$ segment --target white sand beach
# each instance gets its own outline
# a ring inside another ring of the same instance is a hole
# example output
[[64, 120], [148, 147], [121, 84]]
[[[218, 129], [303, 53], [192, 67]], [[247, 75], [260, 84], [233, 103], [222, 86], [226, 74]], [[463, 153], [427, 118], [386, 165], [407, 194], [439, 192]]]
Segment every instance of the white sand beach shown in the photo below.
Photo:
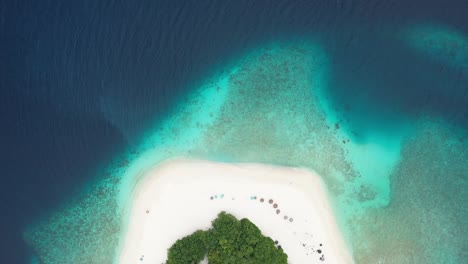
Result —
[[138, 182], [133, 193], [129, 220], [119, 259], [120, 263], [164, 263], [167, 256], [167, 249], [177, 240], [199, 229], [208, 229], [220, 211], [231, 213], [239, 219], [248, 218], [259, 227], [263, 234], [277, 240], [288, 256], [288, 262], [293, 264], [316, 263], [353, 263], [351, 255], [338, 228], [320, 177], [311, 171], [300, 169], [253, 164], [238, 164], [220, 163], [196, 160], [171, 160], [157, 165]]

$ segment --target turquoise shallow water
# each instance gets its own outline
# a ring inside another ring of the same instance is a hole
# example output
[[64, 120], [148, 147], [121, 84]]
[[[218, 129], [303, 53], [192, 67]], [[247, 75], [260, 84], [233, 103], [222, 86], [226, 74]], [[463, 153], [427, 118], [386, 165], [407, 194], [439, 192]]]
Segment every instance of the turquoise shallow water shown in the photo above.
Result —
[[[228, 162], [256, 162], [313, 169], [320, 174], [325, 182], [342, 230], [357, 263], [461, 263], [466, 260], [466, 245], [468, 212], [464, 205], [467, 199], [468, 146], [467, 133], [463, 127], [424, 110], [407, 114], [399, 109], [393, 111], [371, 103], [373, 97], [359, 94], [346, 100], [335, 97], [335, 64], [322, 38], [288, 41], [280, 41], [262, 45], [239, 58], [227, 63], [224, 69], [206, 80], [204, 85], [197, 87], [178, 104], [167, 118], [158, 122], [142, 136], [140, 144], [116, 158], [100, 179], [90, 185], [81, 195], [52, 215], [26, 230], [25, 237], [44, 263], [108, 263], [118, 255], [120, 239], [124, 236], [132, 188], [145, 172], [158, 162], [171, 157], [199, 158]], [[445, 63], [452, 60], [444, 57], [448, 54], [463, 58], [466, 48], [466, 42], [443, 37], [438, 27], [433, 31], [425, 29], [422, 34], [429, 35], [430, 45], [418, 42], [421, 38], [403, 38], [402, 43], [435, 60]], [[461, 47], [446, 54], [440, 47], [454, 42]], [[465, 60], [455, 60], [455, 67], [466, 69]]]

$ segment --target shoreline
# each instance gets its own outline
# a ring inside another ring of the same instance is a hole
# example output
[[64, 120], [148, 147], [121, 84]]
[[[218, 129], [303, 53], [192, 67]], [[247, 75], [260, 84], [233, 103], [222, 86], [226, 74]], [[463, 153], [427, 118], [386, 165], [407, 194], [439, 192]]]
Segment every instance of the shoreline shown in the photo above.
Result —
[[260, 164], [235, 164], [183, 159], [171, 159], [156, 164], [135, 184], [128, 206], [125, 211], [128, 215], [122, 235], [120, 249], [118, 253], [118, 263], [160, 263], [166, 260], [167, 250], [175, 241], [199, 229], [208, 229], [219, 212], [225, 211], [239, 218], [248, 218], [259, 227], [263, 234], [277, 240], [288, 256], [289, 263], [353, 263], [351, 254], [339, 229], [328, 199], [323, 183], [317, 174], [309, 170]]

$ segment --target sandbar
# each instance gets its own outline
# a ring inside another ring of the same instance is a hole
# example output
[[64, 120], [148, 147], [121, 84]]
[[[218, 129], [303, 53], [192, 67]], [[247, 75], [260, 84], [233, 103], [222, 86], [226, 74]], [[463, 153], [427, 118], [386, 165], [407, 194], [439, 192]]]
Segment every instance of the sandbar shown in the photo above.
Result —
[[167, 250], [175, 241], [200, 229], [207, 230], [219, 212], [225, 211], [239, 218], [248, 218], [259, 227], [263, 234], [270, 237], [278, 243], [288, 255], [288, 262], [293, 264], [314, 263], [353, 263], [352, 257], [338, 227], [323, 183], [319, 175], [310, 170], [257, 164], [245, 164], [223, 163], [199, 160], [177, 159], [162, 162], [156, 165], [141, 178], [134, 188], [129, 206], [129, 216], [119, 256], [119, 263], [164, 263], [167, 257]]

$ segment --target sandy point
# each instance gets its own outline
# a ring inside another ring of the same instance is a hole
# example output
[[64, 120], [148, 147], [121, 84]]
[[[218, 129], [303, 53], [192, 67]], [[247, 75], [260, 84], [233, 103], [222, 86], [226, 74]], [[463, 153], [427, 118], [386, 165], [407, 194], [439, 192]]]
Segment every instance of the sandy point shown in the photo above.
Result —
[[119, 255], [119, 262], [123, 264], [130, 263], [164, 263], [167, 257], [167, 249], [177, 240], [199, 229], [209, 229], [212, 221], [220, 211], [226, 211], [239, 218], [248, 218], [260, 228], [263, 234], [272, 238], [288, 255], [288, 262], [293, 264], [314, 263], [353, 263], [352, 257], [339, 230], [323, 184], [319, 176], [311, 170], [255, 164], [218, 163], [209, 161], [176, 159], [160, 163], [147, 173], [135, 186], [129, 204], [129, 216]]

